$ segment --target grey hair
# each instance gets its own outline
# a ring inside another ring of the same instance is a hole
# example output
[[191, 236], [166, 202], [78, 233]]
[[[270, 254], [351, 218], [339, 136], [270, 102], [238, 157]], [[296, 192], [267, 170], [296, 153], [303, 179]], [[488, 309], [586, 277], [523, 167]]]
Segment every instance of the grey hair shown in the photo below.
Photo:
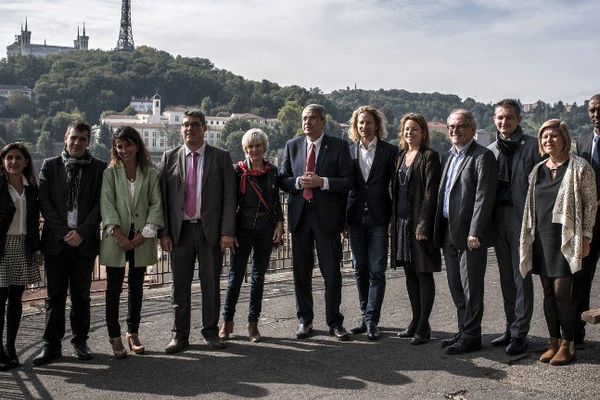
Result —
[[309, 104], [303, 109], [302, 114], [303, 115], [309, 111], [314, 111], [318, 113], [321, 116], [322, 120], [326, 120], [326, 111], [324, 106], [317, 104]]
[[265, 147], [265, 152], [267, 152], [269, 147], [269, 140], [267, 134], [262, 130], [257, 128], [253, 128], [245, 132], [242, 138], [242, 148], [245, 150], [253, 142], [262, 142]]
[[474, 129], [478, 128], [477, 127], [477, 123], [475, 119], [475, 118], [471, 112], [465, 109], [460, 108], [458, 109], [453, 109], [447, 119], [448, 124], [450, 120], [453, 115], [461, 115], [466, 118], [466, 122]]

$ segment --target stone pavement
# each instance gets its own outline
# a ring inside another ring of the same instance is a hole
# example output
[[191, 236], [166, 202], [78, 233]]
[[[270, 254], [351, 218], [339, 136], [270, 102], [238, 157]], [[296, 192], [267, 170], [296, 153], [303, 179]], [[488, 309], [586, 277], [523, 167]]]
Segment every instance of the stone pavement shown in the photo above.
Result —
[[[146, 291], [140, 334], [147, 350], [144, 356], [131, 355], [126, 360], [115, 360], [111, 355], [104, 319], [103, 297], [95, 298], [92, 310], [92, 329], [89, 343], [96, 356], [91, 362], [81, 362], [72, 357], [68, 336], [63, 344], [63, 357], [59, 362], [39, 368], [31, 367], [31, 359], [41, 345], [44, 315], [36, 313], [24, 317], [17, 346], [23, 367], [12, 372], [0, 372], [0, 399], [175, 399], [186, 398], [227, 399], [234, 398], [315, 399], [588, 399], [598, 398], [600, 377], [600, 326], [589, 326], [587, 342], [577, 353], [577, 361], [565, 367], [553, 367], [536, 361], [545, 344], [547, 335], [541, 304], [541, 287], [535, 278], [536, 299], [530, 339], [530, 352], [524, 356], [508, 357], [501, 348], [489, 346], [489, 340], [504, 329], [504, 320], [497, 268], [491, 256], [486, 276], [483, 350], [462, 356], [448, 356], [441, 350], [440, 341], [456, 331], [456, 316], [443, 273], [436, 274], [437, 296], [431, 320], [434, 341], [421, 346], [413, 346], [405, 339], [396, 337], [396, 332], [410, 321], [410, 309], [402, 270], [388, 270], [388, 284], [381, 323], [383, 338], [377, 342], [369, 342], [364, 335], [352, 335], [350, 342], [338, 342], [328, 335], [324, 319], [323, 282], [315, 270], [315, 335], [302, 342], [294, 338], [296, 323], [292, 280], [290, 272], [268, 276], [263, 311], [259, 326], [265, 340], [257, 344], [248, 343], [246, 335], [247, 288], [243, 289], [235, 321], [234, 336], [224, 351], [210, 351], [200, 338], [200, 294], [194, 293], [191, 349], [176, 355], [166, 355], [163, 351], [169, 340], [172, 320], [168, 287]], [[347, 330], [354, 326], [357, 316], [357, 297], [351, 269], [344, 267], [343, 310]], [[592, 303], [600, 307], [599, 285], [596, 281]]]

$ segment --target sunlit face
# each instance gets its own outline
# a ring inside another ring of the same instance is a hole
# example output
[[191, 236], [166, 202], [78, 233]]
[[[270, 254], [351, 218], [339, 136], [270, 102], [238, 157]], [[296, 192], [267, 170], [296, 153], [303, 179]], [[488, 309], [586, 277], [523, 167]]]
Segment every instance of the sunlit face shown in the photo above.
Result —
[[405, 122], [403, 127], [402, 134], [405, 140], [409, 146], [414, 147], [419, 147], [423, 140], [423, 132], [421, 126], [415, 121], [410, 119]]
[[475, 133], [475, 127], [470, 124], [468, 119], [465, 115], [461, 114], [452, 114], [448, 121], [448, 125], [447, 126], [450, 140], [454, 146], [461, 147], [465, 145], [471, 141], [474, 137]]
[[499, 132], [506, 138], [511, 137], [516, 130], [522, 119], [522, 117], [518, 114], [516, 110], [511, 107], [497, 107], [495, 110], [495, 114], [493, 119], [496, 127]]
[[2, 162], [4, 169], [9, 176], [20, 176], [28, 164], [28, 160], [27, 160], [22, 152], [18, 149], [12, 149], [7, 152]]
[[184, 116], [183, 121], [181, 125], [181, 131], [184, 143], [186, 144], [189, 149], [195, 151], [203, 145], [204, 141], [204, 134], [207, 129], [207, 126], [201, 122], [201, 120], [195, 116]]
[[591, 122], [595, 128], [600, 130], [600, 100], [591, 100], [588, 105], [588, 115], [590, 119]]
[[76, 159], [82, 158], [84, 156], [85, 152], [89, 145], [89, 137], [88, 132], [84, 131], [78, 131], [71, 127], [68, 134], [65, 139], [66, 150], [70, 156]]
[[323, 131], [325, 126], [326, 121], [325, 120], [318, 111], [309, 109], [310, 110], [305, 110], [302, 114], [302, 128], [304, 133], [312, 140], [319, 138]]
[[540, 139], [542, 144], [542, 148], [545, 154], [552, 156], [558, 156], [564, 152], [565, 147], [565, 143], [563, 138], [558, 128], [546, 128], [542, 133]]
[[243, 148], [246, 154], [250, 159], [251, 163], [256, 163], [262, 161], [264, 158], [266, 147], [263, 142], [258, 140], [252, 141]]
[[122, 138], [117, 138], [114, 144], [115, 150], [120, 160], [125, 163], [127, 162], [136, 161], [137, 157], [138, 147], [133, 143]]
[[378, 129], [376, 125], [376, 121], [373, 115], [369, 112], [364, 112], [359, 114], [356, 126], [361, 139], [365, 140], [369, 142], [377, 135]]

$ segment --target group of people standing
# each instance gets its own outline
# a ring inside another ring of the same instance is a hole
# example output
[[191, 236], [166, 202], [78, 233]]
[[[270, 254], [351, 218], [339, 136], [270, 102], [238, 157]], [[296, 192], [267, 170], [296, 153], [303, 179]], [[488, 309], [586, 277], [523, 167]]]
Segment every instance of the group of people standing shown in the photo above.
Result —
[[[360, 106], [352, 115], [349, 137], [353, 143], [325, 134], [326, 114], [324, 107], [312, 103], [304, 108], [301, 121], [304, 134], [287, 142], [279, 171], [266, 158], [270, 139], [259, 129], [250, 129], [241, 139], [246, 158], [234, 165], [228, 153], [205, 143], [206, 119], [200, 111], [186, 111], [181, 126], [183, 144], [163, 154], [160, 171], [154, 168], [140, 135], [133, 127], [120, 127], [113, 135], [109, 166], [88, 153], [92, 129], [85, 123], [73, 123], [67, 128], [62, 155], [44, 161], [37, 184], [30, 154], [22, 144], [10, 143], [0, 153], [0, 369], [10, 369], [19, 365], [15, 343], [21, 316], [21, 299], [26, 285], [40, 281], [39, 267], [43, 253], [47, 284], [46, 317], [43, 347], [33, 360], [33, 365], [44, 365], [62, 357], [67, 292], [71, 298], [70, 318], [74, 353], [81, 361], [93, 358], [87, 342], [90, 325], [90, 288], [96, 255], [106, 268], [106, 322], [111, 348], [116, 359], [128, 356], [119, 322], [119, 304], [127, 265], [128, 303], [126, 345], [136, 355], [146, 351], [139, 335], [145, 268], [157, 262], [156, 244], [171, 255], [174, 328], [165, 353], [179, 353], [189, 346], [191, 311], [191, 285], [197, 269], [202, 295], [202, 334], [211, 349], [223, 349], [234, 330], [234, 316], [248, 260], [253, 253], [247, 330], [250, 342], [262, 341], [259, 329], [264, 280], [273, 247], [281, 244], [284, 228], [279, 189], [289, 193], [287, 221], [292, 240], [298, 340], [310, 337], [313, 327], [312, 277], [316, 254], [325, 285], [325, 315], [330, 334], [342, 342], [349, 339], [340, 310], [342, 245], [340, 234], [350, 238], [361, 318], [351, 332], [377, 341], [382, 336], [378, 327], [386, 284], [386, 271], [390, 254], [392, 268], [404, 268], [413, 319], [398, 335], [409, 338], [414, 346], [429, 342], [432, 333], [429, 318], [435, 301], [435, 272], [441, 271], [441, 254], [445, 260], [448, 283], [457, 311], [458, 333], [441, 342], [447, 354], [467, 353], [481, 348], [484, 282], [488, 247], [494, 246], [499, 267], [506, 320], [505, 332], [491, 343], [504, 346], [508, 355], [525, 352], [533, 306], [532, 272], [540, 275], [550, 342], [540, 360], [556, 365], [568, 363], [575, 357], [574, 344], [583, 342], [585, 326], [577, 317], [588, 308], [591, 285], [600, 251], [600, 215], [596, 214], [600, 192], [600, 94], [590, 99], [588, 112], [595, 131], [578, 139], [576, 155], [571, 154], [568, 127], [558, 119], [544, 122], [536, 138], [524, 135], [519, 125], [522, 117], [518, 102], [506, 99], [495, 105], [496, 141], [486, 148], [475, 142], [476, 122], [469, 110], [453, 110], [446, 121], [452, 148], [441, 157], [431, 147], [427, 121], [422, 115], [411, 113], [401, 118], [399, 148], [384, 141], [387, 134], [383, 114], [371, 106]], [[219, 322], [222, 254], [228, 248], [232, 256], [221, 326]], [[40, 211], [44, 220], [40, 241]], [[6, 319], [6, 347], [2, 342]]]

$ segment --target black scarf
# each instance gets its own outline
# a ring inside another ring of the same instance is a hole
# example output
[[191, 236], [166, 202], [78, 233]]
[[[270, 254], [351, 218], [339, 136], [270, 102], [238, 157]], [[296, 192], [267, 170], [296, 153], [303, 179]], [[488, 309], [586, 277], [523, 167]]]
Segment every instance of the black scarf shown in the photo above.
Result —
[[505, 182], [510, 182], [511, 172], [511, 167], [510, 163], [512, 156], [519, 146], [523, 135], [521, 127], [519, 125], [511, 137], [507, 139], [502, 138], [500, 132], [497, 132], [497, 146], [499, 153], [497, 160], [498, 180]]
[[65, 147], [61, 155], [66, 170], [67, 180], [66, 190], [67, 192], [67, 210], [70, 211], [77, 209], [77, 199], [80, 187], [81, 173], [81, 168], [90, 164], [93, 158], [87, 148], [82, 158], [78, 159], [72, 158]]

